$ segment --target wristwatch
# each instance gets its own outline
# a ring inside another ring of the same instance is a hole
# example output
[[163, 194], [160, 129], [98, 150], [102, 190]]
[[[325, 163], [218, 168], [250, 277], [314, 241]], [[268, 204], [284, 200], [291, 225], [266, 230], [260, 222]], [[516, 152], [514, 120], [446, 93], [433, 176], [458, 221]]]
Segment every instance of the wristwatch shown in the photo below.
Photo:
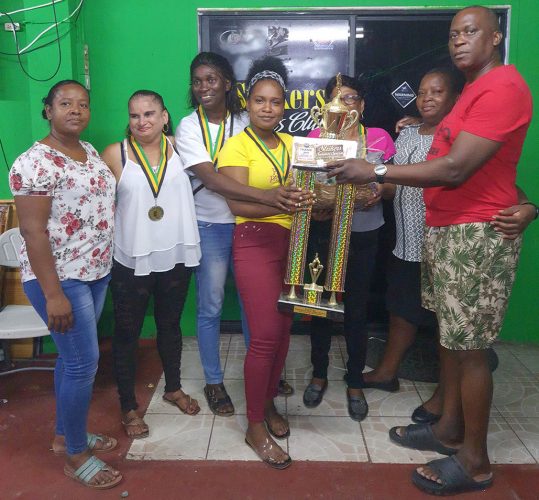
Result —
[[374, 167], [374, 171], [376, 178], [376, 182], [383, 184], [384, 182], [385, 176], [387, 172], [387, 166], [383, 164], [379, 164]]
[[536, 220], [539, 216], [539, 208], [535, 203], [528, 201], [524, 202], [523, 201], [522, 205], [530, 205], [534, 207], [535, 211], [535, 215], [533, 220]]

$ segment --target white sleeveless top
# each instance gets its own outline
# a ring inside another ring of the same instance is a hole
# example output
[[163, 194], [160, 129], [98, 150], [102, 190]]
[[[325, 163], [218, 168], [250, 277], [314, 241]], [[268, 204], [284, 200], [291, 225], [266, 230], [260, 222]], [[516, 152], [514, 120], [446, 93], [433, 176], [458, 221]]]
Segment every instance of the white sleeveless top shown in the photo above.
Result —
[[148, 210], [155, 205], [153, 193], [140, 165], [129, 159], [127, 152], [127, 139], [122, 144], [126, 159], [120, 179], [117, 185], [117, 200], [115, 218], [114, 249], [114, 258], [121, 264], [134, 270], [136, 275], [147, 275], [153, 272], [162, 272], [170, 270], [178, 263], [182, 263], [187, 267], [197, 266], [201, 257], [200, 242], [191, 185], [178, 154], [174, 150], [169, 160], [166, 173], [156, 202], [164, 211], [163, 219], [156, 221], [149, 220]]

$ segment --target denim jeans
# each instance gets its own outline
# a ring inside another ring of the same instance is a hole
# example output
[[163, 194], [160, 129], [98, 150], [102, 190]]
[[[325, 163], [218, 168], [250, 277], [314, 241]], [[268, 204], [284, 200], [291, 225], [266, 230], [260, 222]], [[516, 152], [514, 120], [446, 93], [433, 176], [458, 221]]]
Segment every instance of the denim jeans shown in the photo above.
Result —
[[[100, 279], [88, 282], [70, 279], [61, 282], [62, 289], [71, 304], [74, 321], [72, 329], [63, 334], [51, 331], [51, 335], [58, 351], [54, 376], [56, 400], [56, 434], [65, 436], [67, 453], [71, 455], [84, 452], [87, 448], [87, 420], [94, 379], [97, 370], [99, 355], [97, 332], [97, 323], [103, 308], [110, 274]], [[35, 279], [23, 283], [24, 290], [34, 308], [45, 322], [47, 322], [46, 301], [39, 282]]]
[[[214, 223], [202, 221], [198, 221], [202, 257], [199, 265], [195, 270], [195, 275], [197, 291], [197, 334], [201, 361], [207, 384], [217, 384], [223, 382], [223, 371], [221, 365], [219, 351], [220, 323], [224, 297], [226, 279], [231, 266], [232, 243], [235, 224], [231, 223]], [[246, 345], [249, 341], [249, 332], [240, 301], [242, 329]]]

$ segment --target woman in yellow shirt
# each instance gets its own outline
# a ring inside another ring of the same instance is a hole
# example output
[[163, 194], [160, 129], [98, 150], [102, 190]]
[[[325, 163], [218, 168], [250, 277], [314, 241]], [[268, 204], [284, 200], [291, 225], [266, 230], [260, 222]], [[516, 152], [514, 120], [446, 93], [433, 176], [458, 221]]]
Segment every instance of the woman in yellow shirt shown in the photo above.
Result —
[[[272, 438], [285, 439], [290, 435], [288, 421], [275, 409], [274, 398], [277, 394], [279, 380], [288, 350], [292, 316], [277, 311], [277, 301], [281, 292], [286, 264], [291, 216], [271, 207], [260, 204], [228, 200], [229, 207], [236, 218], [233, 248], [234, 267], [237, 285], [247, 318], [251, 337], [244, 365], [244, 371], [248, 424], [245, 441], [265, 463], [279, 470], [290, 466], [291, 458]], [[289, 159], [292, 141], [291, 135], [274, 132], [284, 113], [287, 72], [282, 62], [276, 58], [269, 57], [253, 62], [247, 78], [247, 108], [250, 124], [243, 131], [226, 142], [219, 156], [219, 172], [247, 185], [262, 189], [269, 189], [289, 183], [291, 169]]]

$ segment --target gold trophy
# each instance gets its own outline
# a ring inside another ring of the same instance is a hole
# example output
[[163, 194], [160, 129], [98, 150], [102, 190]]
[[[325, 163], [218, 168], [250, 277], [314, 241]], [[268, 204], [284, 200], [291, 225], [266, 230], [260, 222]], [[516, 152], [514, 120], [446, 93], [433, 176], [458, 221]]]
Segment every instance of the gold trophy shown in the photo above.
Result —
[[[331, 293], [330, 300], [321, 299], [322, 287], [315, 283], [323, 267], [317, 256], [309, 265], [313, 282], [303, 287], [303, 296], [296, 295], [296, 287], [304, 285], [304, 274], [311, 213], [311, 209], [294, 213], [291, 229], [285, 284], [290, 285], [289, 292], [281, 294], [278, 305], [280, 310], [302, 314], [313, 315], [341, 321], [344, 317], [344, 306], [337, 301], [336, 293], [344, 291], [347, 258], [356, 191], [356, 187], [351, 184], [337, 184], [333, 208], [333, 217], [328, 261], [326, 265], [326, 280], [323, 288]], [[320, 139], [302, 140], [306, 143], [293, 149], [292, 165], [295, 170], [295, 184], [304, 189], [314, 190], [316, 180], [316, 171], [323, 170], [323, 164], [333, 160], [349, 159], [350, 150], [356, 157], [357, 145], [356, 141], [343, 141], [342, 138], [347, 130], [358, 123], [358, 112], [350, 109], [340, 100], [342, 83], [340, 72], [336, 78], [336, 97], [320, 108], [316, 106], [311, 110], [311, 117], [321, 130]], [[300, 162], [306, 159], [310, 161]]]

